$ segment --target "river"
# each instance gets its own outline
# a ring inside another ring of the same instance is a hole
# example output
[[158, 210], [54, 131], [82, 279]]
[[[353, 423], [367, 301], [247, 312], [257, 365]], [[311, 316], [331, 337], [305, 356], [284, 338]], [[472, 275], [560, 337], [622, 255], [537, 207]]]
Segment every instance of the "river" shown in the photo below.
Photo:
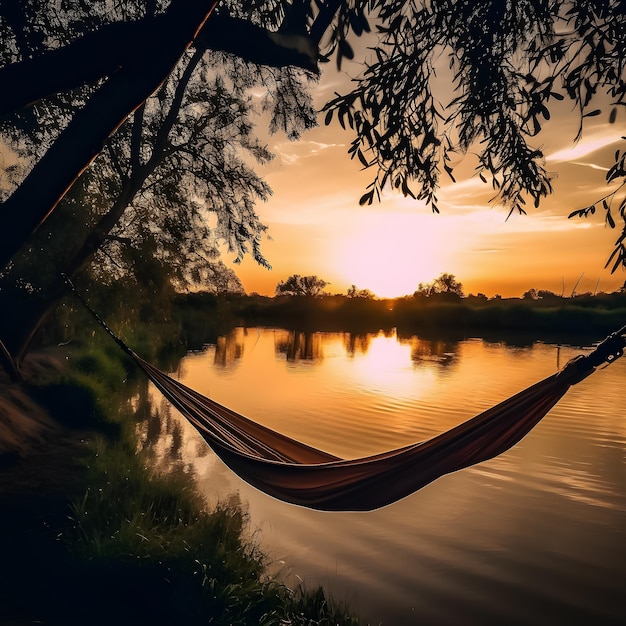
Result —
[[[360, 615], [364, 623], [400, 626], [412, 624], [626, 624], [626, 357], [577, 384], [526, 438], [500, 457], [440, 479], [396, 504], [368, 513], [323, 513], [285, 504], [255, 490], [233, 475], [213, 454], [182, 418], [170, 416], [178, 426], [176, 447], [183, 461], [195, 470], [200, 488], [211, 503], [237, 492], [263, 547], [288, 580], [323, 585]], [[300, 333], [277, 329], [237, 329], [200, 352], [188, 354], [173, 375], [198, 391], [271, 428], [342, 457], [359, 457], [423, 440], [448, 429], [548, 375], [588, 348], [540, 343], [488, 342], [482, 339], [434, 340], [389, 334]], [[172, 446], [171, 434], [161, 444]]]

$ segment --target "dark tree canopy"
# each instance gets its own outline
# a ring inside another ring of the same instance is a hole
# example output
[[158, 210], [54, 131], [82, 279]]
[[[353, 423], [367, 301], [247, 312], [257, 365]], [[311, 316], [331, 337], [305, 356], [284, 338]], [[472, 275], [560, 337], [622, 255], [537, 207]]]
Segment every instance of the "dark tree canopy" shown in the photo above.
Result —
[[464, 297], [463, 284], [459, 282], [455, 276], [449, 273], [442, 273], [438, 278], [428, 283], [420, 283], [417, 290], [413, 293], [415, 297], [429, 297], [439, 295], [450, 297], [460, 298]]
[[[386, 184], [437, 208], [437, 190], [442, 171], [454, 177], [454, 156], [472, 150], [478, 153], [477, 174], [493, 186], [497, 199], [516, 211], [525, 211], [526, 197], [536, 204], [551, 191], [550, 175], [545, 169], [541, 148], [534, 140], [557, 100], [570, 99], [579, 111], [582, 131], [584, 118], [604, 114], [614, 122], [625, 103], [626, 13], [620, 0], [525, 0], [507, 3], [493, 0], [432, 0], [428, 1], [332, 0], [323, 3], [300, 0], [245, 3], [180, 0], [72, 2], [15, 1], [3, 4], [0, 82], [6, 113], [46, 97], [90, 84], [100, 85], [70, 125], [72, 131], [50, 146], [35, 169], [45, 173], [33, 176], [5, 202], [8, 213], [18, 206], [30, 207], [4, 231], [3, 247], [10, 251], [17, 245], [8, 232], [31, 230], [48, 215], [79, 173], [94, 158], [107, 135], [163, 81], [187, 47], [225, 51], [251, 62], [317, 71], [318, 64], [334, 54], [337, 62], [354, 58], [354, 37], [375, 31], [373, 57], [349, 94], [338, 96], [326, 106], [328, 122], [335, 115], [357, 131], [350, 153], [377, 173], [360, 202], [371, 202]], [[609, 226], [625, 213], [622, 184], [594, 206], [581, 209], [577, 214], [589, 216], [596, 207], [603, 207]], [[454, 94], [449, 102], [439, 100], [432, 90], [436, 70], [443, 60], [448, 63]], [[624, 150], [619, 151], [606, 180], [624, 183]], [[622, 232], [614, 254], [615, 268], [625, 261]], [[67, 27], [59, 30], [58, 12], [65, 13]]]
[[[316, 122], [303, 88], [305, 79], [317, 76], [325, 61], [355, 59], [356, 37], [367, 36], [372, 46], [350, 93], [338, 95], [324, 107], [327, 124], [335, 119], [355, 132], [349, 154], [375, 173], [360, 203], [371, 203], [386, 186], [425, 202], [438, 212], [437, 192], [443, 172], [453, 179], [456, 160], [470, 152], [477, 154], [476, 174], [494, 189], [495, 200], [523, 213], [528, 199], [536, 206], [552, 189], [538, 135], [559, 102], [571, 102], [579, 114], [581, 135], [587, 118], [602, 116], [616, 124], [626, 103], [626, 13], [623, 0], [522, 0], [513, 3], [496, 0], [256, 0], [252, 2], [201, 0], [12, 0], [0, 3], [0, 119], [3, 133], [19, 156], [18, 162], [7, 161], [0, 182], [0, 267], [17, 267], [17, 253], [34, 250], [32, 236], [54, 213], [62, 223], [55, 233], [39, 240], [37, 249], [49, 253], [66, 245], [104, 254], [102, 268], [139, 267], [130, 250], [176, 270], [176, 280], [198, 279], [216, 266], [214, 238], [226, 239], [237, 255], [250, 253], [263, 264], [258, 238], [264, 231], [253, 204], [270, 192], [236, 150], [260, 160], [270, 157], [253, 136], [245, 109], [245, 91], [257, 84], [267, 88], [272, 130], [281, 129], [293, 138]], [[599, 208], [611, 228], [622, 228], [609, 262], [613, 270], [626, 265], [626, 147], [618, 149], [605, 177], [613, 186], [591, 207], [572, 207], [572, 216], [589, 217]], [[433, 91], [437, 80], [448, 80], [454, 94], [445, 101]], [[62, 199], [71, 191], [67, 206], [82, 204], [83, 215], [63, 209]], [[186, 187], [205, 202], [204, 207], [181, 191]], [[217, 225], [207, 226], [206, 207], [218, 220]], [[200, 69], [192, 80], [189, 68], [195, 59]], [[92, 231], [78, 233], [81, 219]], [[229, 68], [225, 79], [218, 76], [223, 65]], [[195, 159], [205, 148], [210, 157]]]

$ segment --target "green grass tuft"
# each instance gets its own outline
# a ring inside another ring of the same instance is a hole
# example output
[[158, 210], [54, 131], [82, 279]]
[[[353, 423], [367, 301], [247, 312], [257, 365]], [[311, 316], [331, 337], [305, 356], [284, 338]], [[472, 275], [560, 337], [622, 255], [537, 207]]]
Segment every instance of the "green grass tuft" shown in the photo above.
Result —
[[[65, 528], [58, 529], [55, 565], [59, 577], [52, 580], [41, 575], [47, 587], [40, 589], [43, 604], [36, 617], [46, 623], [72, 626], [87, 622], [91, 624], [194, 624], [281, 626], [325, 625], [354, 626], [359, 623], [346, 609], [328, 600], [324, 590], [289, 589], [279, 578], [269, 576], [266, 558], [254, 540], [247, 514], [235, 497], [209, 510], [191, 475], [176, 465], [167, 473], [155, 472], [146, 452], [138, 452], [137, 419], [132, 399], [133, 389], [122, 353], [99, 348], [71, 352], [68, 369], [59, 378], [37, 390], [55, 416], [69, 426], [94, 429], [102, 433], [94, 438], [93, 451], [85, 467], [87, 490], [72, 501]], [[70, 589], [72, 602], [60, 602]]]

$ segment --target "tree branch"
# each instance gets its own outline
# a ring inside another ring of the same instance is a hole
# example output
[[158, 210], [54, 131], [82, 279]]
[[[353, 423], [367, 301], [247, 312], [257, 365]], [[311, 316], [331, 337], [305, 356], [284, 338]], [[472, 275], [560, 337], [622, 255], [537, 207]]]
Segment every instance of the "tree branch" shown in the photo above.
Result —
[[[38, 57], [11, 64], [0, 69], [0, 91], [3, 95], [0, 105], [0, 120], [14, 111], [49, 96], [97, 82], [134, 63], [144, 50], [165, 44], [170, 36], [167, 31], [173, 27], [170, 15], [165, 14], [132, 22], [120, 22], [104, 25], [98, 31], [86, 34], [79, 39], [60, 48], [47, 51]], [[317, 73], [317, 40], [311, 39], [312, 45], [300, 45], [294, 48], [285, 38], [280, 38], [274, 33], [244, 20], [221, 14], [214, 14], [198, 32], [194, 45], [202, 51], [212, 50], [230, 53], [256, 64], [278, 67], [293, 66]]]
[[176, 4], [169, 14], [169, 19], [162, 23], [162, 31], [154, 29], [146, 40], [146, 44], [130, 63], [115, 72], [98, 90], [72, 120], [14, 193], [2, 206], [3, 226], [0, 230], [0, 267], [4, 267], [28, 237], [48, 216], [85, 168], [96, 158], [106, 140], [133, 111], [137, 109], [164, 81], [210, 15], [216, 3], [187, 0]]
[[194, 42], [194, 46], [206, 50], [220, 51], [230, 53], [255, 64], [276, 67], [282, 67], [293, 66], [319, 74], [317, 59], [318, 53], [316, 43], [311, 38], [302, 36], [291, 39], [278, 36], [276, 32], [269, 31], [244, 20], [221, 14], [216, 14], [205, 25]]

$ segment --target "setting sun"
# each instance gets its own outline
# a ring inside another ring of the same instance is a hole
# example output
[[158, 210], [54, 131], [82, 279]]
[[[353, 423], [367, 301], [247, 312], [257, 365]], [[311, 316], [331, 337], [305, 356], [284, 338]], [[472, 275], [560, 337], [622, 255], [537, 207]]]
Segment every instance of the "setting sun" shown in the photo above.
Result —
[[448, 225], [446, 221], [429, 213], [404, 213], [382, 208], [360, 217], [358, 226], [347, 232], [333, 254], [334, 259], [343, 281], [371, 291], [380, 297], [395, 297], [413, 293], [420, 282], [429, 282], [449, 268], [454, 247], [441, 245], [442, 241], [450, 237], [444, 231]]

